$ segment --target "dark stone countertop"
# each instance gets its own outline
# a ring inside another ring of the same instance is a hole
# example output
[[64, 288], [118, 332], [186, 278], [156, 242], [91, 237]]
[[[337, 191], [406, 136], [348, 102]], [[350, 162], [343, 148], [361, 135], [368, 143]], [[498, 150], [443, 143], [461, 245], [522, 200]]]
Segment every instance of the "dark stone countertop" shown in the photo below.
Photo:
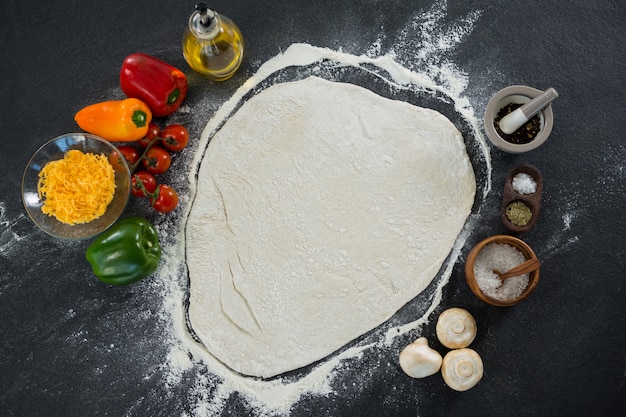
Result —
[[[104, 99], [122, 98], [117, 76], [123, 57], [137, 51], [153, 54], [184, 70], [191, 82], [186, 111], [167, 120], [184, 122], [196, 138], [212, 115], [262, 63], [299, 41], [360, 56], [378, 43], [383, 54], [394, 48], [399, 62], [413, 63], [422, 38], [425, 12], [432, 17], [431, 35], [440, 34], [439, 40], [449, 40], [470, 16], [476, 20], [464, 37], [426, 60], [438, 66], [450, 63], [468, 75], [464, 94], [479, 116], [491, 95], [507, 85], [523, 84], [542, 89], [553, 87], [560, 93], [554, 105], [555, 124], [551, 137], [538, 150], [515, 156], [491, 149], [493, 189], [485, 200], [480, 225], [473, 230], [429, 323], [420, 329], [436, 348], [434, 325], [437, 314], [449, 307], [466, 307], [476, 318], [480, 332], [472, 346], [485, 361], [485, 376], [478, 386], [462, 394], [447, 388], [439, 374], [419, 381], [406, 377], [397, 364], [397, 353], [410, 336], [388, 348], [368, 351], [357, 363], [347, 364], [328, 395], [306, 395], [293, 405], [291, 415], [357, 416], [614, 416], [626, 409], [625, 243], [626, 121], [624, 114], [626, 8], [618, 1], [455, 1], [237, 1], [210, 5], [239, 24], [246, 38], [246, 57], [238, 73], [225, 83], [213, 83], [192, 73], [181, 55], [181, 36], [194, 2], [155, 1], [83, 3], [67, 0], [34, 4], [9, 0], [0, 5], [3, 58], [0, 62], [1, 85], [0, 198], [0, 414], [4, 416], [117, 416], [254, 415], [260, 412], [242, 395], [234, 394], [203, 412], [200, 406], [216, 397], [214, 377], [198, 365], [170, 385], [164, 370], [169, 349], [162, 336], [158, 279], [149, 278], [133, 286], [110, 288], [95, 280], [83, 254], [89, 242], [61, 242], [39, 231], [25, 213], [20, 195], [22, 173], [32, 153], [48, 139], [77, 129], [72, 117], [79, 108]], [[544, 186], [540, 218], [532, 230], [520, 235], [542, 259], [541, 282], [529, 299], [512, 308], [491, 307], [474, 298], [463, 279], [463, 260], [475, 242], [492, 234], [509, 233], [500, 222], [499, 209], [503, 181], [512, 166], [531, 163], [543, 172]], [[158, 216], [133, 200], [126, 212], [144, 214], [173, 237], [178, 223], [174, 217]], [[170, 178], [185, 170], [181, 158]], [[398, 314], [411, 315], [415, 310], [410, 304]], [[204, 399], [197, 386], [207, 386]]]

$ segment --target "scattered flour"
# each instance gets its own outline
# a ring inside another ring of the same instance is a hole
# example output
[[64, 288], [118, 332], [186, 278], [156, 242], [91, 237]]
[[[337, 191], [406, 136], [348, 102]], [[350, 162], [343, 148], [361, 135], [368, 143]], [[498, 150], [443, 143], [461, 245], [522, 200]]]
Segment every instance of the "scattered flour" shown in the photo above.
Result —
[[[150, 292], [155, 291], [159, 297], [158, 318], [164, 332], [163, 343], [169, 346], [169, 354], [162, 366], [165, 388], [177, 393], [176, 387], [193, 381], [185, 402], [188, 406], [180, 414], [189, 417], [221, 415], [231, 396], [236, 392], [253, 407], [256, 415], [285, 415], [305, 395], [323, 396], [331, 394], [341, 375], [340, 369], [351, 360], [365, 359], [368, 351], [389, 349], [399, 335], [417, 331], [426, 323], [439, 304], [455, 263], [465, 242], [480, 219], [476, 215], [468, 223], [455, 245], [421, 317], [413, 321], [383, 330], [378, 341], [349, 347], [321, 362], [300, 379], [282, 378], [263, 380], [242, 377], [234, 373], [213, 358], [194, 340], [187, 327], [185, 306], [187, 282], [184, 266], [184, 238], [172, 219], [157, 225], [164, 244], [163, 262], [158, 277], [151, 282]], [[472, 103], [465, 97], [469, 77], [448, 58], [458, 44], [470, 35], [481, 14], [479, 10], [446, 24], [447, 5], [445, 0], [437, 0], [429, 10], [411, 17], [404, 30], [395, 37], [379, 35], [361, 57], [303, 44], [296, 44], [265, 63], [256, 62], [259, 70], [225, 103], [207, 100], [206, 113], [196, 112], [184, 105], [178, 113], [204, 125], [205, 114], [215, 114], [202, 134], [201, 149], [249, 92], [274, 73], [289, 66], [306, 66], [326, 60], [335, 62], [339, 68], [354, 67], [372, 73], [396, 88], [417, 91], [429, 90], [442, 93], [469, 124], [485, 157], [484, 163], [488, 178], [483, 190], [483, 200], [491, 190], [489, 149], [482, 137], [477, 111], [481, 111], [485, 97]], [[579, 237], [574, 234], [577, 219], [591, 210], [590, 201], [624, 194], [624, 146], [619, 144], [617, 149], [609, 149], [605, 155], [606, 165], [596, 177], [598, 193], [587, 197], [578, 194], [556, 195], [562, 206], [562, 231], [540, 247], [543, 259], [549, 259], [579, 243]], [[24, 212], [12, 216], [8, 214], [5, 202], [0, 201], [0, 266], [16, 253], [28, 251], [33, 240], [40, 237]], [[80, 327], [72, 336], [80, 343], [88, 343], [87, 335]], [[65, 320], [81, 317], [74, 309], [64, 310]], [[102, 99], [119, 98], [119, 89], [115, 88]], [[184, 195], [180, 203], [181, 209], [188, 206], [189, 196]], [[563, 190], [576, 189], [576, 184], [560, 184]], [[489, 78], [505, 78], [503, 74], [489, 74]], [[65, 247], [69, 245], [51, 240], [56, 247]], [[114, 349], [117, 345], [107, 344], [106, 349]], [[0, 281], [10, 278], [6, 273]], [[101, 372], [102, 368], [95, 368], [94, 372]], [[189, 165], [194, 167], [198, 160]]]
[[5, 203], [0, 201], [0, 254], [4, 254], [7, 253], [22, 240], [26, 237], [20, 234], [15, 227], [21, 221], [27, 219], [23, 212], [16, 219], [8, 219], [6, 215], [6, 208]]
[[[163, 262], [150, 290], [159, 294], [158, 320], [164, 331], [163, 343], [169, 346], [167, 361], [162, 364], [165, 386], [174, 392], [176, 387], [193, 381], [185, 401], [186, 407], [182, 414], [190, 417], [220, 415], [235, 392], [259, 415], [286, 415], [299, 400], [308, 395], [323, 396], [333, 394], [345, 368], [355, 360], [366, 360], [372, 351], [390, 350], [397, 337], [420, 329], [426, 323], [441, 301], [443, 289], [447, 283], [459, 254], [479, 218], [475, 212], [466, 224], [427, 299], [421, 316], [412, 322], [397, 324], [393, 320], [372, 343], [370, 338], [349, 346], [317, 364], [307, 373], [298, 377], [287, 376], [266, 380], [244, 377], [233, 372], [207, 353], [188, 330], [186, 314], [187, 281], [184, 263], [184, 235], [173, 219], [156, 224], [163, 244]], [[446, 23], [447, 3], [442, 0], [435, 2], [430, 9], [411, 18], [403, 31], [394, 38], [379, 36], [363, 55], [358, 56], [305, 44], [295, 44], [265, 63], [218, 109], [208, 108], [207, 113], [215, 114], [202, 133], [196, 156], [185, 164], [191, 167], [191, 191], [195, 182], [193, 175], [208, 141], [248, 95], [282, 69], [297, 67], [311, 67], [311, 76], [324, 69], [324, 63], [331, 63], [338, 71], [354, 69], [365, 72], [400, 91], [423, 92], [451, 104], [469, 127], [485, 173], [482, 194], [476, 197], [481, 203], [491, 190], [491, 165], [488, 146], [482, 135], [480, 123], [473, 106], [464, 94], [468, 81], [468, 76], [446, 57], [472, 32], [481, 12], [473, 12], [450, 23]], [[29, 220], [22, 214], [14, 219], [6, 219], [4, 204], [0, 202], [0, 260], [10, 251], [24, 249], [28, 244], [28, 235], [23, 236], [15, 225]], [[187, 210], [193, 197], [181, 193], [180, 209]], [[181, 117], [189, 117], [190, 109], [183, 107], [180, 111]], [[200, 121], [204, 114], [192, 113], [193, 121]], [[79, 332], [75, 335], [87, 343], [86, 335]], [[107, 95], [117, 96], [120, 92], [116, 89]], [[116, 347], [108, 343], [104, 348], [110, 350]], [[75, 311], [67, 311], [68, 317], [74, 317]], [[94, 372], [103, 372], [103, 367], [97, 367]], [[344, 383], [352, 386], [352, 381]]]
[[564, 225], [563, 231], [564, 230], [569, 230], [571, 227], [571, 223], [573, 219], [573, 217], [572, 213], [564, 213], [562, 217]]
[[[398, 336], [416, 330], [429, 321], [429, 317], [441, 300], [443, 288], [447, 283], [459, 254], [477, 219], [473, 213], [455, 244], [429, 299], [423, 315], [414, 321], [387, 329], [375, 343], [365, 341], [346, 348], [315, 365], [310, 372], [299, 377], [279, 377], [268, 380], [244, 377], [232, 371], [214, 358], [195, 340], [189, 331], [184, 303], [187, 284], [184, 268], [184, 230], [179, 230], [172, 241], [177, 243], [165, 248], [163, 266], [160, 272], [164, 296], [161, 314], [171, 325], [171, 350], [165, 368], [168, 386], [175, 387], [189, 371], [194, 373], [194, 384], [189, 399], [191, 416], [204, 416], [220, 414], [233, 393], [239, 393], [259, 415], [287, 415], [292, 406], [305, 395], [323, 396], [331, 394], [343, 363], [360, 357], [370, 350], [388, 348]], [[469, 126], [486, 173], [479, 200], [483, 202], [491, 188], [491, 165], [488, 147], [481, 132], [480, 123], [469, 100], [463, 95], [468, 76], [443, 57], [470, 33], [480, 13], [473, 13], [443, 29], [440, 23], [446, 14], [446, 2], [437, 2], [431, 10], [414, 18], [389, 50], [383, 54], [383, 39], [376, 40], [366, 54], [358, 56], [305, 44], [293, 44], [288, 49], [261, 65], [256, 73], [250, 78], [219, 108], [202, 133], [198, 149], [191, 164], [190, 189], [193, 194], [196, 169], [203, 157], [203, 151], [210, 139], [251, 93], [278, 72], [286, 68], [305, 67], [322, 68], [324, 63], [329, 62], [338, 70], [353, 68], [369, 73], [396, 89], [428, 93], [451, 101], [455, 109]], [[410, 42], [416, 27], [420, 32], [418, 44]]]

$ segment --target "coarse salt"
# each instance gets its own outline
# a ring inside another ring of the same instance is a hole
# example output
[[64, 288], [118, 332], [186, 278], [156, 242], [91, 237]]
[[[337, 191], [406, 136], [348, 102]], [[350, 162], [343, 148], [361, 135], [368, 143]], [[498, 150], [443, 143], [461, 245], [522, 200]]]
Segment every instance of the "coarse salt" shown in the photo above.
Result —
[[529, 273], [507, 279], [500, 285], [501, 282], [498, 276], [493, 270], [497, 270], [503, 273], [524, 262], [526, 258], [524, 254], [516, 248], [508, 244], [496, 243], [490, 243], [483, 248], [479, 253], [476, 258], [474, 266], [474, 272], [477, 284], [483, 293], [492, 298], [501, 301], [506, 301], [511, 300], [521, 295], [528, 285], [529, 281]]
[[512, 186], [515, 191], [521, 194], [531, 194], [535, 193], [537, 188], [537, 184], [531, 175], [521, 172], [516, 174], [512, 180]]

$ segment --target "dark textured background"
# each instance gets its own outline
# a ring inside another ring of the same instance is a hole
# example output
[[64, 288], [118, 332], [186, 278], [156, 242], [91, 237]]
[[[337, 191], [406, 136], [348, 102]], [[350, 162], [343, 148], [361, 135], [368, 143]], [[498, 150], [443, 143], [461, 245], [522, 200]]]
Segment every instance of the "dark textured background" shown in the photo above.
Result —
[[[468, 74], [467, 96], [479, 114], [492, 94], [510, 84], [526, 84], [542, 89], [554, 86], [561, 95], [554, 105], [555, 125], [552, 136], [540, 149], [523, 155], [509, 155], [493, 150], [493, 186], [480, 223], [468, 241], [436, 313], [457, 305], [469, 309], [478, 321], [479, 335], [472, 347], [482, 355], [487, 370], [479, 386], [462, 394], [448, 389], [439, 375], [422, 380], [410, 380], [398, 368], [394, 351], [374, 352], [329, 396], [304, 398], [292, 409], [294, 415], [363, 416], [614, 416], [626, 410], [625, 282], [626, 277], [625, 210], [626, 157], [624, 104], [626, 10], [622, 2], [605, 0], [458, 1], [447, 1], [446, 25], [475, 10], [483, 12], [469, 37], [448, 54], [448, 58]], [[20, 199], [21, 175], [30, 155], [47, 139], [76, 130], [72, 115], [83, 106], [119, 95], [118, 70], [124, 56], [137, 51], [151, 53], [185, 70], [190, 80], [189, 107], [199, 114], [180, 116], [196, 137], [212, 114], [262, 63], [296, 41], [361, 55], [382, 32], [396, 35], [413, 15], [434, 5], [445, 8], [446, 2], [402, 0], [238, 1], [220, 2], [210, 5], [239, 24], [247, 43], [246, 57], [236, 77], [220, 85], [199, 78], [186, 67], [180, 48], [181, 35], [194, 2], [116, 0], [89, 3], [72, 0], [33, 3], [9, 0], [0, 3], [2, 58], [0, 62], [0, 332], [0, 416], [177, 416], [194, 411], [189, 389], [195, 377], [189, 374], [178, 387], [165, 387], [160, 367], [168, 350], [161, 343], [151, 300], [153, 279], [120, 290], [106, 287], [93, 278], [83, 255], [88, 242], [64, 243], [43, 234], [29, 221]], [[502, 182], [511, 166], [529, 162], [543, 171], [545, 184], [541, 215], [535, 228], [522, 236], [543, 260], [542, 278], [536, 292], [521, 305], [503, 310], [480, 303], [469, 291], [463, 280], [462, 261], [473, 243], [492, 234], [506, 233], [497, 215]], [[256, 413], [243, 397], [232, 395], [222, 415], [252, 415]], [[421, 329], [425, 335], [434, 335], [434, 322]], [[127, 212], [142, 212], [141, 206], [132, 202]], [[206, 107], [206, 96], [214, 97], [214, 105]], [[146, 212], [157, 223], [164, 219]]]

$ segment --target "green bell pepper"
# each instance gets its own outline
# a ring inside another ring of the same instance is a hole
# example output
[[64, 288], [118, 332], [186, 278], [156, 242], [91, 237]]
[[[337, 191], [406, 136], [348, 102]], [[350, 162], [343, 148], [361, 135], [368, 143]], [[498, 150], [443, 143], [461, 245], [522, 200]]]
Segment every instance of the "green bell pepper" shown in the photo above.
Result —
[[92, 268], [95, 275], [104, 283], [117, 286], [130, 284], [149, 276], [157, 269], [161, 255], [161, 249], [157, 233], [153, 226], [145, 218], [136, 216], [118, 221], [109, 229], [96, 237], [86, 252], [86, 257]]

